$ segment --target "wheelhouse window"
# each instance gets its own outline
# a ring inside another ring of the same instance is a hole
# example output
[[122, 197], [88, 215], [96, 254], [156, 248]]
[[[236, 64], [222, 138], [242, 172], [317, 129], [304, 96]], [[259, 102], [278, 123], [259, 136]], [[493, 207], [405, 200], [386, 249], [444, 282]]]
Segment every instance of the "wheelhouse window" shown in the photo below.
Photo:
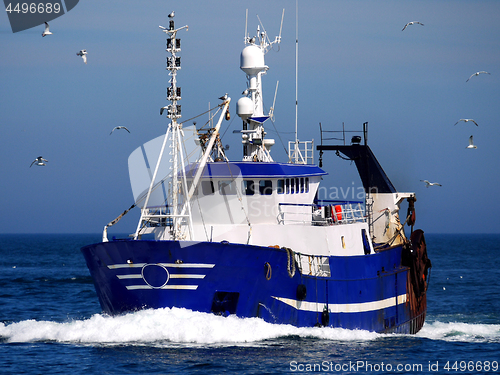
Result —
[[253, 180], [243, 180], [242, 182], [242, 186], [243, 194], [246, 195], [254, 195], [255, 193], [255, 184]]
[[285, 192], [285, 181], [284, 179], [281, 179], [277, 180], [277, 193], [280, 194], [284, 194]]
[[213, 181], [209, 180], [211, 181], [202, 181], [201, 184], [202, 191], [203, 195], [210, 195], [214, 194], [214, 186]]
[[260, 180], [259, 183], [259, 193], [262, 195], [272, 195], [272, 180]]
[[[184, 191], [183, 185], [181, 185], [181, 194], [183, 195], [187, 195], [187, 193], [191, 188], [193, 182], [192, 180], [188, 180], [187, 183], [187, 192]], [[194, 188], [193, 196], [197, 196], [198, 194], [198, 186]]]
[[309, 177], [296, 177], [298, 178], [293, 178], [277, 180], [277, 188], [278, 194], [289, 194], [308, 193], [310, 188], [309, 183]]
[[218, 182], [218, 186], [219, 192], [222, 195], [235, 195], [236, 193], [236, 187], [234, 181], [228, 180], [223, 180]]

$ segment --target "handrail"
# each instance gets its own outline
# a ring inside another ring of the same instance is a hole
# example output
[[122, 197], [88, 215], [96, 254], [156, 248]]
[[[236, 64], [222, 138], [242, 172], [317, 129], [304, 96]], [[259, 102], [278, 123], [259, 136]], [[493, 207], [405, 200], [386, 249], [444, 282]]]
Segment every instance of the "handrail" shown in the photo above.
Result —
[[[329, 205], [319, 205], [316, 203], [309, 204], [291, 203], [279, 203], [278, 208], [279, 212], [277, 218], [278, 224], [284, 225], [291, 224], [313, 225], [318, 226], [348, 224], [358, 222], [366, 222], [366, 216], [364, 207], [362, 207], [362, 202], [356, 201], [343, 201], [343, 204]], [[282, 209], [285, 207], [297, 207], [297, 211]], [[305, 212], [303, 207], [311, 207], [310, 211]]]
[[364, 202], [365, 201], [355, 200], [333, 200], [323, 199], [321, 200], [316, 200], [315, 202], [317, 205], [324, 206], [328, 204], [363, 204]]

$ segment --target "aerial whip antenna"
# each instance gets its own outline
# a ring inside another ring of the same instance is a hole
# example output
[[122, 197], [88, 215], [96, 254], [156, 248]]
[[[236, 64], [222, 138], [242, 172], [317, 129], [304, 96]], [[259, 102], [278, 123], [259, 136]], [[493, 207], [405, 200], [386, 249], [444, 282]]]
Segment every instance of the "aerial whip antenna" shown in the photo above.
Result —
[[298, 0], [296, 0], [296, 57], [296, 83], [295, 87], [296, 89], [295, 97], [296, 101], [295, 114], [295, 139], [296, 147], [299, 147], [297, 146], [298, 140]]
[[249, 38], [248, 35], [247, 29], [248, 17], [248, 9], [246, 9], [245, 26], [245, 32], [244, 41], [245, 45], [247, 43]]
[[275, 92], [273, 103], [272, 108], [271, 106], [270, 112], [269, 114], [270, 118], [274, 119], [274, 114], [275, 104], [277, 93], [279, 81], [277, 81]]
[[278, 44], [281, 40], [282, 28], [283, 24], [284, 16], [285, 9], [283, 9], [281, 22], [279, 35], [278, 38]]

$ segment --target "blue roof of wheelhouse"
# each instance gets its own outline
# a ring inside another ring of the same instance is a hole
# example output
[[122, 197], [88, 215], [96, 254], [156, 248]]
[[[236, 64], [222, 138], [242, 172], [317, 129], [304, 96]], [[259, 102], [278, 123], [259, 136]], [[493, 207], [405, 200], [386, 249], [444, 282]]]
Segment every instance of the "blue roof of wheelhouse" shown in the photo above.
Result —
[[[327, 173], [315, 165], [292, 164], [282, 163], [240, 162], [212, 162], [207, 164], [203, 172], [202, 177], [226, 178], [276, 178], [299, 177], [306, 177], [327, 175]], [[198, 164], [190, 164], [186, 169], [186, 173], [189, 177], [195, 175]]]

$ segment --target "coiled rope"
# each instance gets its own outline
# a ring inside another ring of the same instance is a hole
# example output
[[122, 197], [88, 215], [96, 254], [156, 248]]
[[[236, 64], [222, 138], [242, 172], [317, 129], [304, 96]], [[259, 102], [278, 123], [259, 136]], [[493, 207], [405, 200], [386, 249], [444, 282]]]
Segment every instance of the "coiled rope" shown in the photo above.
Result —
[[283, 247], [281, 248], [287, 252], [287, 269], [289, 277], [292, 278], [295, 274], [296, 269], [295, 266], [295, 261], [294, 252], [292, 249], [285, 247]]
[[266, 273], [266, 277], [265, 275], [266, 280], [270, 280], [272, 276], [272, 270], [271, 266], [269, 262], [266, 262], [265, 265]]

